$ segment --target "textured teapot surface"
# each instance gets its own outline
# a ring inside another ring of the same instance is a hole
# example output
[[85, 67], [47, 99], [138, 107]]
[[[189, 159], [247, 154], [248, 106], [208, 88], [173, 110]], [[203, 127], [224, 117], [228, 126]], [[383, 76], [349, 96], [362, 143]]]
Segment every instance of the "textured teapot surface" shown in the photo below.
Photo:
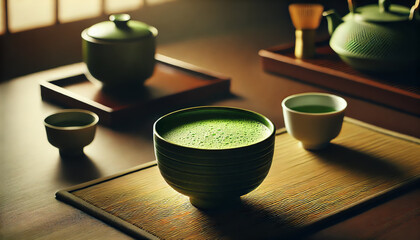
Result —
[[350, 6], [351, 12], [342, 19], [333, 11], [323, 12], [327, 18], [331, 35], [330, 46], [343, 60], [353, 67], [357, 69], [376, 72], [395, 71], [399, 71], [417, 65], [420, 59], [420, 48], [418, 43], [420, 42], [420, 26], [417, 14], [411, 19], [410, 9], [397, 5], [386, 5], [390, 2], [381, 0], [379, 5], [370, 5], [356, 9]]

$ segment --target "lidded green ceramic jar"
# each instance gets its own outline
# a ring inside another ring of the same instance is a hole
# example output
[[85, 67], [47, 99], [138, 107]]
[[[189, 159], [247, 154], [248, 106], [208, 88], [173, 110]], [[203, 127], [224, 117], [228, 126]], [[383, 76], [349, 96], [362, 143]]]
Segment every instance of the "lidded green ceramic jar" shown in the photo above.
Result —
[[330, 46], [340, 57], [345, 62], [356, 69], [372, 72], [396, 72], [418, 67], [420, 59], [420, 18], [418, 14], [419, 0], [414, 5], [411, 9], [401, 5], [393, 4], [388, 0], [379, 0], [377, 4], [357, 7], [352, 3], [356, 1], [349, 1], [350, 13], [341, 19], [333, 10], [325, 11], [323, 16], [327, 17], [329, 31], [331, 35]]
[[130, 88], [133, 86], [140, 86], [153, 74], [155, 62], [156, 41], [155, 40], [158, 33], [157, 29], [142, 22], [131, 20], [130, 15], [126, 14], [114, 14], [109, 17], [109, 21], [98, 23], [86, 29], [82, 33], [82, 48], [83, 60], [86, 64], [88, 71], [94, 78], [102, 83], [104, 88]]

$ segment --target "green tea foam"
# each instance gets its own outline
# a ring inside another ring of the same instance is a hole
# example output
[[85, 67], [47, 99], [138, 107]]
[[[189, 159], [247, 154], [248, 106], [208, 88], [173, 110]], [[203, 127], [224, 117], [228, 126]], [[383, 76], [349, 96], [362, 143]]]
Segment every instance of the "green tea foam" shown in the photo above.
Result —
[[267, 138], [271, 133], [270, 129], [267, 126], [260, 122], [252, 119], [240, 118], [227, 118], [216, 118], [195, 120], [182, 122], [164, 132], [162, 135], [163, 138], [169, 141], [183, 146], [190, 147], [208, 149], [217, 149], [232, 148], [250, 145], [261, 141]]

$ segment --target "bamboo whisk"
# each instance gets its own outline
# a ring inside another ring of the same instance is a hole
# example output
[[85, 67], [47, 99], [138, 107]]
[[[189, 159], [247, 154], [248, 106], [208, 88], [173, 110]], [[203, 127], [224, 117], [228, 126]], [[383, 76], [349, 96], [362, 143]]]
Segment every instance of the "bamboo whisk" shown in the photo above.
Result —
[[323, 10], [323, 6], [320, 4], [289, 4], [289, 11], [291, 18], [293, 24], [296, 30], [295, 31], [296, 40], [295, 41], [295, 54], [296, 58], [312, 58], [315, 54], [315, 31], [319, 26]]

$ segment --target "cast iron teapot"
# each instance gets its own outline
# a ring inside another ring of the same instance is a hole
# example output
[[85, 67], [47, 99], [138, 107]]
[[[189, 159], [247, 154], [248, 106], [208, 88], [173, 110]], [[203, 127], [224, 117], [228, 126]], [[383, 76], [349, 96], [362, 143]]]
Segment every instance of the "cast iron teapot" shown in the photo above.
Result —
[[419, 68], [420, 52], [420, 18], [418, 12], [419, 4], [420, 0], [416, 0], [415, 4], [411, 9], [401, 5], [391, 4], [389, 0], [379, 0], [378, 4], [356, 7], [352, 0], [348, 0], [349, 4], [350, 13], [341, 19], [334, 10], [330, 10], [323, 13], [328, 22], [328, 29], [331, 36], [330, 43], [331, 48], [337, 53], [342, 60], [354, 68], [359, 70], [380, 73], [405, 71], [410, 68]]

